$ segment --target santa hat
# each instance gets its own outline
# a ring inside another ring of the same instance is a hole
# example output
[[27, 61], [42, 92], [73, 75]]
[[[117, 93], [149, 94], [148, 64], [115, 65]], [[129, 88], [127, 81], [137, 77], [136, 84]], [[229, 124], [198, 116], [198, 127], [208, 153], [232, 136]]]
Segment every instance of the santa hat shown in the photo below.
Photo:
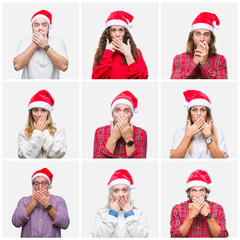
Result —
[[49, 28], [52, 28], [52, 14], [49, 12], [45, 10], [41, 10], [37, 12], [32, 16], [31, 21], [31, 25], [32, 25], [34, 21], [38, 18], [43, 18], [48, 22]]
[[184, 104], [185, 108], [186, 106], [188, 110], [193, 106], [200, 105], [208, 107], [211, 111], [212, 109], [212, 105], [210, 100], [207, 95], [206, 96], [203, 92], [196, 90], [190, 90], [183, 92], [186, 102]]
[[214, 28], [218, 30], [220, 22], [218, 18], [215, 14], [207, 12], [202, 12], [196, 17], [192, 24], [192, 31], [199, 29], [205, 29], [210, 31], [213, 32]]
[[135, 187], [133, 183], [133, 181], [132, 177], [128, 171], [124, 169], [120, 169], [116, 171], [115, 171], [111, 177], [108, 183], [109, 191], [114, 185], [121, 184], [126, 184], [130, 189], [134, 189]]
[[47, 180], [50, 187], [51, 189], [52, 187], [52, 183], [53, 175], [47, 168], [43, 168], [43, 169], [37, 171], [32, 175], [31, 180], [33, 184], [33, 180], [37, 177], [45, 177]]
[[124, 91], [115, 97], [116, 98], [112, 101], [111, 105], [111, 109], [112, 113], [117, 104], [125, 104], [129, 106], [133, 114], [138, 112], [137, 107], [138, 100], [137, 99], [131, 92], [127, 91]]
[[186, 185], [186, 190], [192, 187], [194, 187], [199, 186], [204, 187], [209, 190], [212, 186], [212, 185], [210, 177], [207, 172], [203, 170], [198, 169], [193, 172], [192, 172], [187, 180]]
[[130, 14], [126, 12], [122, 11], [115, 11], [110, 14], [105, 23], [105, 28], [109, 28], [107, 27], [114, 25], [118, 25], [123, 26], [128, 29], [129, 28], [130, 28], [134, 25], [132, 24], [133, 18], [134, 17]]
[[48, 110], [50, 112], [54, 110], [54, 100], [48, 91], [44, 90], [41, 90], [35, 94], [31, 99], [28, 105], [28, 110], [30, 110], [34, 108], [42, 108]]

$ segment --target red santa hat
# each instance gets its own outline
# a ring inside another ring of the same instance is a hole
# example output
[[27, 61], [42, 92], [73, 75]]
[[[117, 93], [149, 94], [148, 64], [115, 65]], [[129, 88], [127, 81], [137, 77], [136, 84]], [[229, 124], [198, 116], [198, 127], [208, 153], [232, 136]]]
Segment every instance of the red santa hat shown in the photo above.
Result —
[[111, 177], [108, 183], [109, 191], [114, 185], [121, 184], [126, 184], [130, 189], [134, 189], [135, 187], [133, 183], [133, 181], [132, 177], [128, 171], [124, 169], [120, 169], [116, 171], [115, 171]]
[[203, 170], [198, 169], [193, 172], [192, 172], [187, 180], [186, 185], [186, 190], [192, 187], [200, 186], [210, 190], [212, 186], [211, 180], [210, 177], [207, 172]]
[[216, 14], [211, 13], [207, 12], [202, 12], [196, 17], [192, 24], [192, 31], [199, 29], [205, 29], [210, 31], [213, 32], [214, 28], [218, 30], [219, 28], [220, 22]]
[[124, 91], [115, 97], [116, 98], [112, 101], [111, 105], [111, 109], [112, 113], [114, 109], [118, 104], [125, 104], [129, 106], [133, 114], [138, 112], [137, 107], [138, 102], [137, 98], [130, 92], [128, 91]]
[[28, 105], [28, 110], [30, 110], [34, 108], [42, 108], [48, 110], [50, 112], [54, 110], [54, 100], [48, 91], [44, 90], [41, 90], [35, 94], [31, 99]]
[[188, 110], [193, 106], [201, 105], [204, 106], [208, 107], [211, 111], [212, 109], [212, 105], [210, 100], [207, 95], [206, 96], [203, 92], [196, 90], [188, 90], [184, 92], [183, 92], [186, 102], [184, 104], [185, 108], [186, 106]]
[[52, 183], [53, 175], [47, 168], [43, 168], [43, 169], [37, 171], [32, 175], [31, 180], [33, 184], [33, 180], [37, 177], [45, 177], [47, 180], [50, 187], [51, 189], [52, 187]]
[[38, 18], [43, 18], [48, 22], [49, 28], [52, 28], [52, 14], [49, 12], [45, 10], [41, 10], [37, 12], [32, 16], [31, 21], [31, 25], [32, 25], [34, 21]]
[[110, 14], [105, 23], [105, 28], [109, 28], [107, 27], [114, 25], [118, 25], [123, 26], [128, 29], [129, 28], [130, 28], [134, 25], [132, 24], [133, 18], [134, 17], [130, 14], [126, 12], [122, 11], [118, 10], [120, 11], [115, 11]]

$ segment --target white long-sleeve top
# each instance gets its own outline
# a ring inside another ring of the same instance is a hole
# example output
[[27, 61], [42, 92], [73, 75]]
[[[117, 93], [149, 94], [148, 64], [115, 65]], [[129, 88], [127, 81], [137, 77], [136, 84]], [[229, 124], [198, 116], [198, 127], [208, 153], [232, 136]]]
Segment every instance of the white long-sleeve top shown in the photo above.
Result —
[[55, 125], [57, 129], [53, 137], [50, 134], [50, 133], [47, 129], [43, 131], [35, 130], [33, 132], [30, 140], [26, 137], [24, 133], [25, 127], [21, 130], [18, 136], [18, 157], [21, 158], [62, 158], [65, 154], [67, 149], [66, 142], [66, 138], [64, 129], [59, 126]]
[[93, 226], [92, 233], [93, 237], [98, 238], [147, 238], [149, 234], [148, 229], [147, 220], [142, 210], [135, 208], [133, 209], [134, 215], [128, 216], [126, 219], [124, 216], [124, 211], [120, 210], [118, 213], [118, 217], [113, 216], [109, 214], [109, 209], [107, 208], [102, 208], [97, 211], [95, 221], [94, 228]]

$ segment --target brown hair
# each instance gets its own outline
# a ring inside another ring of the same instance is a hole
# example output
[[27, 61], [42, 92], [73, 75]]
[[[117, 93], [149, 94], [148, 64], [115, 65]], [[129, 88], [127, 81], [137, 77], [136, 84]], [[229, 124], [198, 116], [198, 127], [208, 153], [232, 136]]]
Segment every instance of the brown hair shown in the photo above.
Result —
[[[211, 191], [209, 189], [205, 188], [206, 192], [206, 194], [204, 198], [205, 198], [205, 201], [209, 195]], [[191, 188], [189, 188], [186, 190], [187, 196], [189, 199], [191, 198], [190, 191]]]
[[[195, 45], [194, 47], [193, 35], [195, 31], [191, 31], [189, 34], [186, 48], [186, 53], [190, 55], [194, 55]], [[216, 36], [211, 32], [210, 31], [211, 35], [211, 39], [209, 45], [209, 56], [211, 57], [215, 55], [217, 50], [216, 49], [215, 45], [216, 41]]]
[[[24, 131], [25, 135], [26, 136], [28, 140], [30, 140], [33, 132], [34, 130], [34, 119], [32, 114], [32, 110], [30, 110], [28, 116], [27, 124], [26, 127]], [[55, 136], [54, 135], [57, 130], [57, 129], [54, 124], [52, 119], [51, 114], [52, 113], [48, 112], [48, 115], [46, 120], [48, 121], [48, 128], [47, 128], [50, 133], [51, 136]]]
[[[98, 66], [101, 60], [105, 50], [107, 42], [107, 38], [108, 39], [110, 43], [112, 41], [110, 35], [110, 26], [103, 31], [101, 38], [100, 38], [98, 47], [95, 55], [94, 62], [94, 67]], [[135, 43], [132, 37], [132, 36], [128, 30], [128, 29], [125, 28], [125, 33], [123, 41], [126, 45], [127, 44], [127, 40], [130, 39], [131, 52], [135, 61], [137, 61], [137, 59], [139, 55], [136, 44]], [[124, 54], [122, 57], [123, 61], [122, 64], [126, 64], [126, 60]]]
[[[211, 133], [214, 140], [217, 145], [218, 145], [218, 138], [216, 130], [214, 124], [214, 122], [212, 122], [212, 126]], [[212, 116], [211, 111], [208, 107], [207, 110], [207, 117], [206, 121], [209, 125], [209, 122], [213, 119]], [[192, 138], [189, 144], [188, 148], [188, 152], [191, 156], [192, 152], [193, 138]], [[191, 118], [191, 107], [188, 112], [187, 119], [188, 120], [190, 121], [191, 124], [193, 124], [193, 122]], [[186, 131], [187, 129], [188, 121], [187, 120], [186, 124]], [[208, 152], [209, 148], [207, 144], [207, 147], [206, 152]]]

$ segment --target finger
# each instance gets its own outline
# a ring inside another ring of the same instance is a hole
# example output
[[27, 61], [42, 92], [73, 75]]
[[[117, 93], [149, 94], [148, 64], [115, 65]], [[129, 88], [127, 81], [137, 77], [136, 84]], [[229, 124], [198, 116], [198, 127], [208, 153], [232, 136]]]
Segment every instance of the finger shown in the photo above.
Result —
[[109, 39], [107, 37], [106, 42], [107, 40], [107, 45], [109, 45]]
[[133, 208], [134, 206], [134, 200], [133, 198], [131, 205]]
[[191, 121], [187, 120], [187, 127], [190, 127], [190, 122]]
[[130, 125], [131, 125], [131, 130], [133, 131], [134, 126], [133, 123], [132, 121]]
[[110, 120], [110, 122], [111, 130], [112, 130], [114, 126], [113, 125], [113, 121]]

